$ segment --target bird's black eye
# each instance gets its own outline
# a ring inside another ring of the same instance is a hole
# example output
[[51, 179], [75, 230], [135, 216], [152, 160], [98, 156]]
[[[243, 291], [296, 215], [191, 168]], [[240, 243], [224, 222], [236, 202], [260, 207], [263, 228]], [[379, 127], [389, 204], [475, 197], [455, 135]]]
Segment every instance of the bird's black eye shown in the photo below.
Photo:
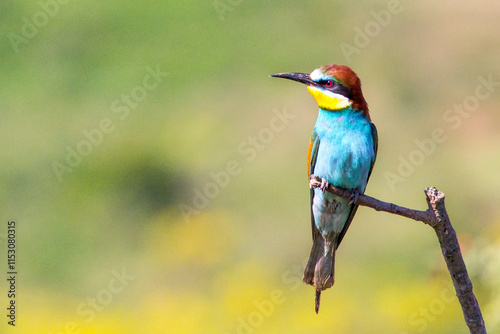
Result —
[[329, 80], [328, 79], [325, 83], [325, 87], [329, 88], [333, 87], [334, 84], [333, 81]]

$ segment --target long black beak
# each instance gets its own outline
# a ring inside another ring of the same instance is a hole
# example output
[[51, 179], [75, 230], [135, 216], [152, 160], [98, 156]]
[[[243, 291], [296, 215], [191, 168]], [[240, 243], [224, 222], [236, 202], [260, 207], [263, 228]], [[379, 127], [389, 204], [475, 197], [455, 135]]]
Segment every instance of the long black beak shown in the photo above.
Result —
[[278, 74], [273, 74], [269, 76], [271, 77], [275, 77], [288, 79], [299, 82], [305, 84], [309, 86], [317, 86], [316, 82], [312, 80], [309, 74], [301, 73], [276, 73]]

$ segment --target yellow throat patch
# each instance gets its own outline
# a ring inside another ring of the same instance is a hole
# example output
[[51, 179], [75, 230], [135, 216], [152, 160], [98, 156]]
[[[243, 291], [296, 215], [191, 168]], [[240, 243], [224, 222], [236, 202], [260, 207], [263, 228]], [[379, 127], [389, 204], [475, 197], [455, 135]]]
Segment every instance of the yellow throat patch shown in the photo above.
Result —
[[337, 110], [345, 108], [351, 106], [352, 102], [347, 98], [341, 95], [333, 93], [323, 91], [316, 88], [317, 87], [308, 86], [307, 89], [315, 99], [319, 107], [323, 109], [330, 110]]

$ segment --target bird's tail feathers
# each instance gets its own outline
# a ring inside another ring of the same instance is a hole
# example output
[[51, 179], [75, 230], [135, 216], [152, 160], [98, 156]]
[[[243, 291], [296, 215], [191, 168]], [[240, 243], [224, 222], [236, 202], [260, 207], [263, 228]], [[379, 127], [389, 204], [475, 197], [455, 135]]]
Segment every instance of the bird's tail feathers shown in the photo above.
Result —
[[325, 245], [325, 241], [321, 235], [317, 235], [314, 239], [309, 260], [306, 266], [303, 278], [304, 283], [314, 286], [316, 290], [315, 307], [316, 314], [319, 311], [321, 291], [332, 287], [334, 283], [334, 263], [336, 242], [327, 240]]
[[324, 252], [324, 241], [321, 235], [316, 230], [316, 234], [314, 236], [313, 243], [309, 259], [305, 269], [302, 281], [307, 284], [315, 286], [314, 285], [315, 268], [319, 259], [323, 256]]
[[329, 288], [333, 286], [334, 282], [334, 270], [335, 248], [332, 242], [330, 245], [327, 241], [324, 253], [316, 264], [314, 272], [314, 279], [313, 284], [316, 289], [321, 291]]

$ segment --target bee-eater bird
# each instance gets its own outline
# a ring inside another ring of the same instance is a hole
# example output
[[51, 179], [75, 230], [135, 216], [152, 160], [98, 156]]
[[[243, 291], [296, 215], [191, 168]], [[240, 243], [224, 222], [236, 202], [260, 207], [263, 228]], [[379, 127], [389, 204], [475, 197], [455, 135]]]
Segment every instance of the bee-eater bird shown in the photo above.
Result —
[[[349, 67], [335, 64], [329, 64], [316, 69], [311, 74], [297, 73], [278, 73], [270, 76], [294, 80], [307, 85], [307, 89], [314, 97], [319, 107], [319, 113], [309, 145], [308, 156], [308, 175], [316, 175], [322, 179], [321, 188], [310, 189], [310, 197], [313, 245], [303, 278], [303, 282], [314, 286], [316, 290], [315, 310], [318, 314], [321, 291], [331, 287], [334, 282], [334, 266], [335, 252], [346, 233], [356, 212], [358, 206], [354, 204], [358, 196], [364, 192], [376, 159], [378, 144], [377, 130], [370, 118], [368, 106], [363, 96], [359, 78]], [[353, 195], [350, 201], [325, 191], [328, 183], [350, 190]]]

